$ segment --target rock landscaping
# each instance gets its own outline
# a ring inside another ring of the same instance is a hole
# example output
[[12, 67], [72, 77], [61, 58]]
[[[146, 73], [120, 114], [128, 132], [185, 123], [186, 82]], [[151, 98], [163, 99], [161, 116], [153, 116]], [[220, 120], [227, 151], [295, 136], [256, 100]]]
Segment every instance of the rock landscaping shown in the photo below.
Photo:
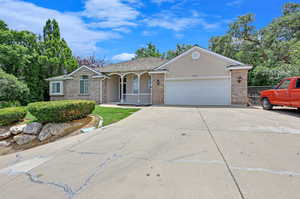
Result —
[[[48, 123], [44, 125], [38, 122], [34, 122], [29, 124], [17, 125], [12, 127], [7, 131], [2, 130], [0, 133], [0, 146], [8, 146], [13, 142], [14, 142], [19, 145], [23, 145], [29, 143], [34, 140], [37, 139], [40, 141], [44, 141], [52, 136], [58, 136], [64, 133], [64, 131], [68, 128], [72, 127], [72, 125], [68, 123]], [[10, 141], [6, 140], [10, 139]]]
[[97, 127], [99, 122], [99, 117], [91, 115], [85, 118], [68, 122], [62, 123], [49, 123], [41, 124], [43, 123], [34, 122], [27, 124], [20, 124], [12, 126], [0, 126], [0, 155], [3, 155], [16, 152], [25, 150], [34, 147], [48, 143], [64, 137], [76, 135], [82, 133], [79, 131], [83, 128]]

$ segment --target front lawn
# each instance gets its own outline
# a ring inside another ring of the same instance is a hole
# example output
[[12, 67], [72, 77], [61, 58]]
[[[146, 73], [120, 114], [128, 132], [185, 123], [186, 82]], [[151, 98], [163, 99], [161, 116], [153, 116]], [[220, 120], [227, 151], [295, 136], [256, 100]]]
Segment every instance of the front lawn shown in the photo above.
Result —
[[102, 107], [97, 105], [94, 110], [93, 113], [102, 117], [104, 121], [103, 122], [103, 126], [105, 126], [114, 123], [123, 119], [129, 116], [139, 110], [141, 109], [137, 108], [122, 108], [106, 107]]

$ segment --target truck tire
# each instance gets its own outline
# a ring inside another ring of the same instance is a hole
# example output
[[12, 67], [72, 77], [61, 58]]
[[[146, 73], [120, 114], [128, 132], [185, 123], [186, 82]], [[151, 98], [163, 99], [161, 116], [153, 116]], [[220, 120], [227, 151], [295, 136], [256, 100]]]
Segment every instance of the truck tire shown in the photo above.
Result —
[[262, 101], [262, 106], [264, 110], [272, 110], [273, 106], [269, 101], [268, 98], [263, 98]]

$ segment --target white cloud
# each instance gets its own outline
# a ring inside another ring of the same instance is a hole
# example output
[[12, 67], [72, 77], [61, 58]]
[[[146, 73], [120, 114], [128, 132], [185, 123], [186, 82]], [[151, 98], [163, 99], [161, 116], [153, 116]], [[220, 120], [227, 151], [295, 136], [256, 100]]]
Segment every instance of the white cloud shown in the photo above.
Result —
[[157, 34], [157, 32], [145, 30], [142, 32], [143, 37], [144, 36], [153, 36]]
[[115, 28], [112, 30], [119, 32], [126, 33], [130, 33], [131, 31], [129, 28], [125, 27], [118, 27], [120, 28]]
[[178, 31], [182, 31], [189, 28], [193, 27], [197, 25], [201, 25], [204, 29], [214, 29], [219, 27], [219, 23], [209, 23], [205, 20], [202, 18], [196, 17], [190, 16], [192, 17], [183, 17], [177, 16], [173, 13], [166, 11], [164, 11], [159, 14], [151, 18], [148, 18], [143, 21], [149, 26], [152, 27], [160, 27], [178, 32]]
[[117, 61], [126, 61], [131, 59], [135, 57], [136, 56], [135, 54], [127, 53], [122, 53], [117, 55], [116, 55], [112, 57], [112, 60]]
[[105, 40], [120, 37], [117, 33], [106, 31], [93, 30], [89, 29], [87, 24], [78, 16], [74, 14], [69, 13], [65, 13], [59, 12], [55, 10], [39, 7], [34, 4], [25, 2], [18, 0], [0, 0], [0, 19], [4, 20], [8, 24], [10, 28], [18, 30], [29, 30], [35, 33], [40, 34], [42, 33], [42, 29], [45, 24], [46, 20], [50, 18], [55, 18], [58, 22], [60, 26], [61, 32], [62, 37], [64, 37], [76, 55], [88, 55], [99, 50], [96, 45], [97, 42]]
[[226, 3], [227, 6], [238, 7], [243, 3], [243, 0], [234, 0]]
[[174, 0], [152, 0], [152, 2], [160, 5], [161, 4], [167, 2], [171, 2], [172, 3], [176, 1]]
[[87, 0], [85, 3], [85, 9], [81, 14], [86, 17], [92, 18], [97, 20], [98, 21], [92, 24], [91, 25], [95, 27], [106, 28], [113, 28], [123, 26], [135, 26], [137, 25], [134, 21], [140, 13], [128, 4], [134, 3], [136, 1], [130, 0], [126, 2], [130, 3], [125, 5], [125, 2], [121, 0]]

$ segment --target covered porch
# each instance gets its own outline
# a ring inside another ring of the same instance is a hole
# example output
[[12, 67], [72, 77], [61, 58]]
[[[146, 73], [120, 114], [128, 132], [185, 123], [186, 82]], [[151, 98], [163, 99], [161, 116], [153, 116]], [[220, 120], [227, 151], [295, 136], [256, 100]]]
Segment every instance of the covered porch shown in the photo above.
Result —
[[110, 76], [106, 80], [106, 88], [107, 94], [106, 98], [107, 98], [106, 102], [109, 103], [123, 104], [136, 105], [147, 105], [152, 104], [152, 98], [151, 77], [148, 72], [129, 72], [125, 73], [113, 73], [107, 74]]

